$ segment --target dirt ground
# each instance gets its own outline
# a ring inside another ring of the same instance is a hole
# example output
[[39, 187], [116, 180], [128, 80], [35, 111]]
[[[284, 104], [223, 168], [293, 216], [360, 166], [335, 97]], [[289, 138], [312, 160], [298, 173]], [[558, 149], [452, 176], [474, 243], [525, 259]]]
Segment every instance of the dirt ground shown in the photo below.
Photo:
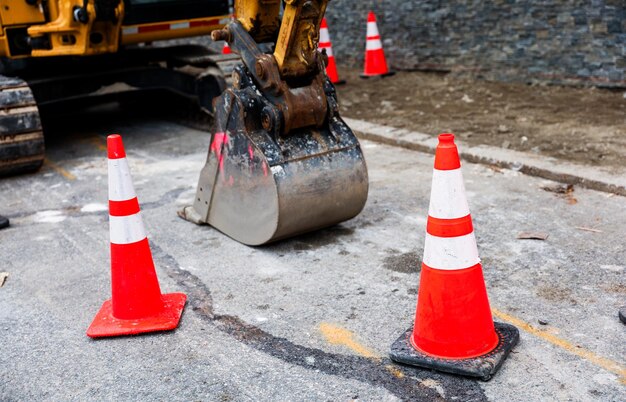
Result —
[[341, 69], [340, 77], [347, 80], [347, 84], [337, 87], [342, 115], [434, 135], [443, 132], [453, 132], [462, 140], [473, 145], [485, 144], [546, 155], [586, 164], [610, 167], [626, 167], [626, 92], [591, 88], [573, 88], [539, 85], [510, 84], [455, 78], [435, 73], [413, 72], [399, 72], [394, 76], [381, 79], [360, 80], [358, 70]]

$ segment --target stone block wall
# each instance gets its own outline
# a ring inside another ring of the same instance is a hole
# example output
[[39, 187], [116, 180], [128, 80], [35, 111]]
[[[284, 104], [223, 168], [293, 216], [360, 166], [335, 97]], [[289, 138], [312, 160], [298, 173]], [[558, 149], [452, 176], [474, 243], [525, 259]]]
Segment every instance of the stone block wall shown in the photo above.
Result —
[[626, 87], [626, 0], [495, 0], [491, 1], [469, 0], [450, 1], [442, 0], [424, 1], [406, 0], [330, 0], [327, 15], [334, 53], [340, 65], [362, 66], [365, 46], [366, 18], [370, 9], [376, 13], [385, 52], [389, 64], [396, 69], [444, 71], [498, 80], [529, 82], [533, 81], [618, 87]]

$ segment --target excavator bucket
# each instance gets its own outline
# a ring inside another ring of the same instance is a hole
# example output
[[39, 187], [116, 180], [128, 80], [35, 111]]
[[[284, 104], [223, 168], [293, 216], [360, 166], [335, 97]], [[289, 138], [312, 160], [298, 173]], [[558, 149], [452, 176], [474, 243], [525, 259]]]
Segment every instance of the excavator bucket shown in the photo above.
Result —
[[215, 126], [206, 163], [201, 172], [194, 204], [178, 212], [184, 218], [198, 224], [206, 223], [245, 245], [259, 245], [333, 225], [354, 217], [362, 210], [367, 199], [368, 187], [367, 169], [358, 140], [350, 129], [338, 115], [334, 87], [327, 81], [323, 87], [328, 103], [328, 117], [324, 126], [303, 128], [291, 131], [288, 136], [274, 136], [266, 128], [269, 117], [263, 113], [267, 102], [246, 74], [245, 67], [239, 66], [238, 70], [241, 89], [228, 90], [219, 97], [216, 103]]
[[242, 63], [233, 70], [233, 88], [225, 91], [215, 102], [215, 123], [206, 163], [201, 172], [194, 204], [178, 212], [183, 218], [199, 224], [209, 224], [238, 241], [250, 245], [259, 245], [333, 225], [356, 216], [364, 207], [368, 191], [367, 169], [358, 140], [339, 115], [335, 90], [323, 71], [328, 58], [315, 50], [317, 38], [311, 28], [319, 25], [326, 3], [322, 1], [317, 7], [311, 2], [288, 6], [282, 19], [298, 14], [297, 25], [283, 23], [279, 37], [291, 38], [295, 27], [303, 27], [296, 31], [304, 36], [292, 50], [297, 56], [282, 63], [282, 70], [277, 60], [285, 55], [285, 47], [275, 49], [273, 55], [263, 52], [255, 40], [239, 21], [232, 21], [222, 30], [212, 32], [213, 39], [228, 41], [232, 49], [239, 54]]

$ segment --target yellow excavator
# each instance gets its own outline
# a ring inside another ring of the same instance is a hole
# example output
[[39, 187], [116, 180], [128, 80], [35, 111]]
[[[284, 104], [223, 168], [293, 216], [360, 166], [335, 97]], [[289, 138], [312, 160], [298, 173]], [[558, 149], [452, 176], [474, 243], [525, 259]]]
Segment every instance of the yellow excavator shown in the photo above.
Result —
[[145, 46], [153, 41], [203, 35], [220, 28], [229, 20], [229, 6], [227, 0], [25, 0], [0, 0], [0, 175], [4, 175], [35, 171], [43, 164], [45, 126], [42, 131], [40, 115], [53, 114], [59, 111], [68, 112], [90, 103], [106, 102], [129, 92], [167, 90], [194, 100], [203, 108], [210, 110], [212, 100], [226, 88], [224, 75], [219, 69], [220, 57], [203, 46], [175, 46], [163, 47]]
[[[0, 175], [37, 170], [43, 162], [44, 142], [39, 112], [70, 108], [74, 105], [103, 101], [130, 91], [166, 90], [192, 100], [198, 108], [213, 118], [213, 128], [206, 163], [200, 174], [194, 203], [178, 211], [181, 217], [197, 224], [208, 224], [244, 244], [259, 245], [332, 225], [356, 216], [364, 207], [368, 190], [367, 170], [358, 140], [339, 115], [335, 90], [325, 74], [326, 55], [317, 51], [320, 25], [329, 0], [234, 0], [234, 18], [229, 18], [229, 3], [225, 0], [0, 0]], [[236, 55], [222, 55], [200, 45], [150, 46], [155, 41], [209, 34], [216, 40], [227, 41]], [[232, 86], [227, 85], [226, 74], [232, 70]]]

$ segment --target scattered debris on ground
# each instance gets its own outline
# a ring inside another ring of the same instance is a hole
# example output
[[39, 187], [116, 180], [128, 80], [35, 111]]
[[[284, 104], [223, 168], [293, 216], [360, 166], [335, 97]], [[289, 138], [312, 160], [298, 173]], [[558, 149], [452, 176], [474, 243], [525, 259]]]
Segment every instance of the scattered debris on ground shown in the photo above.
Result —
[[544, 232], [520, 232], [517, 236], [518, 239], [527, 239], [542, 240], [546, 240], [549, 236], [549, 234]]
[[573, 185], [569, 184], [553, 184], [555, 185], [543, 186], [541, 187], [543, 190], [559, 194], [566, 194], [572, 192], [574, 189]]
[[8, 278], [9, 274], [8, 272], [0, 272], [0, 287], [4, 286], [5, 283]]
[[597, 233], [602, 233], [602, 230], [587, 227], [577, 226], [576, 225], [576, 229]]
[[556, 185], [544, 186], [540, 187], [546, 191], [555, 193], [561, 198], [565, 199], [568, 204], [572, 205], [578, 203], [577, 199], [573, 196], [574, 188], [573, 184], [554, 184]]

